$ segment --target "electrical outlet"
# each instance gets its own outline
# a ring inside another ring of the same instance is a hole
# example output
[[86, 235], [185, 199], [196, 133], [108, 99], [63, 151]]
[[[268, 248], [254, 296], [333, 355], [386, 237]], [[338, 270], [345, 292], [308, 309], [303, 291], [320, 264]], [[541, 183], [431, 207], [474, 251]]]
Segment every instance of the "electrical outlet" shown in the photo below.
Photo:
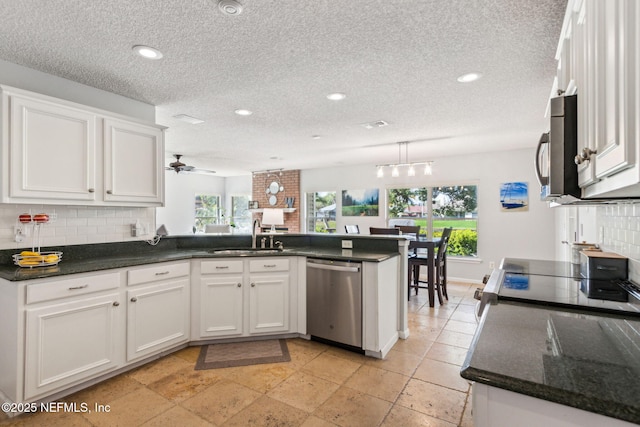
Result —
[[29, 234], [29, 228], [23, 225], [15, 225], [14, 228], [14, 234], [17, 235], [28, 236]]
[[495, 262], [491, 261], [489, 263], [489, 267], [490, 269], [494, 269], [495, 267]]
[[352, 240], [343, 240], [341, 241], [342, 245], [342, 248], [345, 249], [351, 249], [353, 248], [353, 244]]

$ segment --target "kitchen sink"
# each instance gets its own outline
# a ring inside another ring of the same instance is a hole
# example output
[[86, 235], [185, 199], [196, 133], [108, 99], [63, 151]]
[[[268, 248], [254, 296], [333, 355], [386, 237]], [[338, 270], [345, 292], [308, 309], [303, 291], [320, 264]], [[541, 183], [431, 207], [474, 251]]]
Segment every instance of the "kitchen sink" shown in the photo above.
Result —
[[208, 253], [219, 255], [226, 255], [239, 256], [243, 255], [264, 254], [274, 254], [281, 253], [285, 250], [279, 249], [274, 249], [270, 248], [266, 249], [259, 248], [253, 249], [249, 248], [245, 249], [239, 248], [233, 248], [231, 249], [213, 249], [208, 251]]

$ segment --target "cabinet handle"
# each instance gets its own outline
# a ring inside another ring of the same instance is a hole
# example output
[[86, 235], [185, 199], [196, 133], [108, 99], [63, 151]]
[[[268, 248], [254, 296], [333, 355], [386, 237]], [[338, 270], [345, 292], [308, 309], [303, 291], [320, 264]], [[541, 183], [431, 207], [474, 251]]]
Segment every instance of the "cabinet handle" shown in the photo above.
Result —
[[129, 300], [132, 302], [136, 302], [137, 300], [137, 298], [135, 297], [133, 297]]
[[266, 268], [272, 268], [276, 267], [276, 264], [264, 264], [263, 267]]
[[88, 191], [90, 193], [94, 193], [95, 191], [95, 189], [93, 188], [89, 188]]
[[115, 301], [114, 303], [113, 301], [113, 306], [117, 307], [121, 304], [117, 301]]
[[72, 290], [77, 290], [86, 288], [90, 285], [86, 284], [85, 285], [70, 287], [67, 289]]
[[170, 273], [170, 271], [162, 271], [164, 272], [158, 272], [154, 274], [157, 276], [166, 275]]
[[113, 193], [112, 190], [107, 190], [106, 193], [110, 195]]
[[242, 286], [241, 283], [237, 283], [237, 287], [240, 288]]
[[597, 150], [591, 150], [590, 148], [586, 147], [582, 149], [582, 151], [575, 156], [574, 160], [575, 164], [579, 165], [585, 161], [589, 161], [591, 159], [591, 155], [593, 154], [597, 154]]
[[230, 267], [228, 266], [217, 266], [214, 268], [219, 269], [227, 269]]
[[255, 283], [251, 283], [251, 287], [255, 287], [256, 286]]

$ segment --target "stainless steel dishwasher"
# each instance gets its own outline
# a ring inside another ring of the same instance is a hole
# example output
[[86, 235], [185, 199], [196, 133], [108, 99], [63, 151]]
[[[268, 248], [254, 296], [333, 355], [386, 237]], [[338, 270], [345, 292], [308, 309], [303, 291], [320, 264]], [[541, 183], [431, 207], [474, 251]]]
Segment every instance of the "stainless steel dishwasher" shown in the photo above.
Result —
[[316, 339], [329, 341], [360, 349], [362, 349], [362, 282], [361, 263], [321, 259], [307, 259], [307, 333]]

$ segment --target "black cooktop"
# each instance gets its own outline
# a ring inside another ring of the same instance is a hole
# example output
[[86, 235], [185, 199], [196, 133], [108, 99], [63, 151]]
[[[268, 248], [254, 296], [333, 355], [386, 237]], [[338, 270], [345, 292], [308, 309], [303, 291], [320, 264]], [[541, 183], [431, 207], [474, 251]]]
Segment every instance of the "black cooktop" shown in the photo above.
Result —
[[500, 268], [508, 273], [528, 274], [537, 275], [580, 278], [580, 265], [565, 262], [546, 260], [537, 260], [513, 258], [504, 258], [501, 263]]
[[640, 302], [621, 287], [615, 281], [579, 279], [571, 277], [562, 277], [515, 273], [506, 272], [498, 292], [498, 300], [534, 303], [572, 308], [585, 309], [616, 313], [623, 312], [640, 315]]

